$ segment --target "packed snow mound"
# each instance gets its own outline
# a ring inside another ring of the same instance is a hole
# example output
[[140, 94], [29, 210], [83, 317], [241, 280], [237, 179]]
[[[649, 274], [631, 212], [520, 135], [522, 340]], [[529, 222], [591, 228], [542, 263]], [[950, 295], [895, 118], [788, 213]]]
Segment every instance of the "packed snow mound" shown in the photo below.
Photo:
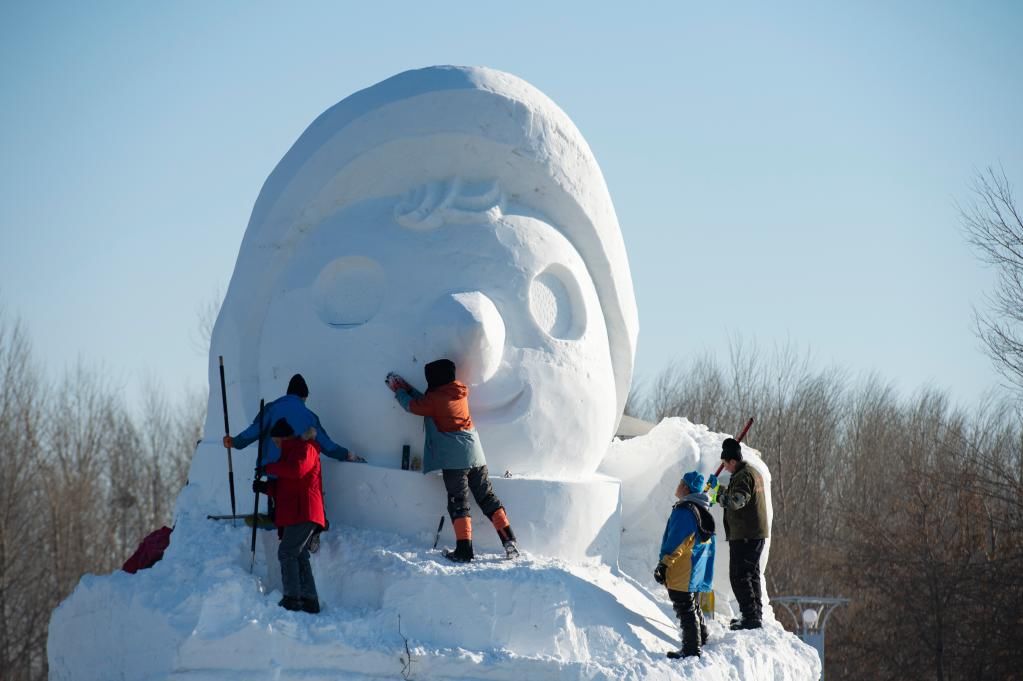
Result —
[[[251, 574], [250, 527], [207, 520], [197, 502], [205, 493], [191, 484], [178, 497], [176, 527], [165, 558], [148, 571], [84, 577], [74, 593], [53, 613], [48, 644], [52, 680], [165, 679], [370, 679], [374, 678], [447, 679], [767, 679], [801, 681], [819, 678], [820, 664], [815, 652], [769, 618], [762, 631], [728, 632], [728, 591], [718, 593], [719, 613], [709, 622], [710, 640], [699, 660], [673, 661], [663, 655], [679, 646], [677, 625], [664, 589], [649, 577], [671, 501], [665, 475], [677, 482], [677, 472], [712, 463], [709, 452], [726, 436], [680, 419], [669, 419], [642, 438], [614, 444], [605, 469], [631, 455], [634, 473], [623, 482], [624, 518], [623, 551], [631, 551], [634, 576], [610, 564], [544, 557], [523, 543], [524, 557], [512, 562], [486, 550], [470, 565], [451, 564], [432, 546], [434, 535], [407, 538], [393, 533], [338, 524], [323, 536], [322, 549], [311, 559], [324, 611], [317, 615], [285, 611], [276, 604], [281, 599], [276, 533], [259, 530], [254, 569]], [[727, 587], [727, 570], [718, 570], [714, 588]], [[646, 504], [659, 510], [644, 517], [638, 510]], [[440, 546], [450, 546], [451, 536], [443, 533]]]
[[[621, 535], [619, 564], [623, 570], [635, 576], [656, 593], [664, 592], [653, 579], [652, 574], [666, 519], [675, 500], [674, 491], [681, 477], [688, 471], [697, 470], [707, 476], [719, 467], [722, 441], [731, 435], [711, 431], [707, 426], [693, 423], [686, 418], [665, 418], [644, 437], [613, 442], [598, 472], [622, 481]], [[738, 616], [738, 610], [728, 579], [728, 548], [724, 535], [722, 508], [714, 504], [711, 510], [718, 530], [718, 544], [714, 567], [714, 588], [717, 610], [723, 615]], [[744, 444], [742, 448], [744, 460], [761, 474], [764, 482], [769, 526], [773, 523], [773, 506], [771, 500], [771, 474], [758, 451]], [[771, 541], [768, 537], [761, 558], [761, 573], [766, 574]], [[764, 619], [774, 620], [772, 608], [764, 607]], [[770, 603], [764, 579], [762, 580], [764, 605]], [[719, 478], [726, 487], [730, 476], [724, 471]]]

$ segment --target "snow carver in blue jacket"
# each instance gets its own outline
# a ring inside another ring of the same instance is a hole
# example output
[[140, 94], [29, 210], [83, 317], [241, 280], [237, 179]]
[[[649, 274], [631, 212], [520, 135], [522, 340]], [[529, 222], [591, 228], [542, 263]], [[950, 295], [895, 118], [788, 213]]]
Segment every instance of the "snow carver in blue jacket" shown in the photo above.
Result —
[[704, 476], [695, 470], [685, 474], [676, 489], [675, 496], [680, 500], [674, 505], [663, 535], [659, 561], [654, 572], [655, 581], [666, 586], [675, 612], [680, 621], [682, 650], [669, 652], [667, 656], [674, 659], [700, 655], [707, 638], [707, 629], [699, 602], [699, 593], [712, 591], [713, 567], [715, 548], [715, 524], [709, 510], [710, 502], [709, 496], [703, 492]]
[[472, 529], [468, 498], [470, 491], [480, 508], [491, 521], [510, 559], [519, 556], [515, 536], [502, 503], [495, 494], [489, 479], [483, 448], [471, 418], [468, 403], [468, 387], [456, 379], [456, 366], [450, 359], [439, 359], [425, 365], [424, 370], [428, 387], [425, 394], [421, 393], [396, 374], [388, 374], [386, 382], [405, 411], [424, 417], [425, 435], [423, 473], [441, 469], [448, 497], [447, 507], [456, 536], [456, 550], [445, 552], [444, 556], [455, 562], [469, 562], [473, 560]]
[[[263, 419], [263, 466], [280, 460], [281, 452], [270, 436], [270, 430], [272, 425], [283, 419], [297, 432], [302, 433], [313, 427], [316, 431], [315, 439], [324, 455], [339, 461], [364, 462], [362, 458], [355, 455], [346, 448], [333, 442], [321, 424], [318, 416], [304, 405], [310, 390], [301, 374], [295, 374], [289, 381], [286, 395], [279, 398], [265, 405]], [[228, 448], [243, 449], [260, 438], [259, 414], [250, 426], [234, 437], [224, 436], [223, 445]]]

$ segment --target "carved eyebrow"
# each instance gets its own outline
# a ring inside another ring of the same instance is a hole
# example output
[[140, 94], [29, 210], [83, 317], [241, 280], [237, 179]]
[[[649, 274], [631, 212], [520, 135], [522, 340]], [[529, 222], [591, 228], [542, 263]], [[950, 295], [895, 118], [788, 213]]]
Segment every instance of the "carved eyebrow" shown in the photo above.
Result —
[[408, 191], [396, 205], [394, 211], [395, 219], [401, 226], [416, 230], [435, 229], [445, 224], [461, 224], [499, 219], [503, 213], [504, 197], [498, 182], [494, 180], [478, 183], [467, 182], [458, 176], [444, 180], [426, 183]]

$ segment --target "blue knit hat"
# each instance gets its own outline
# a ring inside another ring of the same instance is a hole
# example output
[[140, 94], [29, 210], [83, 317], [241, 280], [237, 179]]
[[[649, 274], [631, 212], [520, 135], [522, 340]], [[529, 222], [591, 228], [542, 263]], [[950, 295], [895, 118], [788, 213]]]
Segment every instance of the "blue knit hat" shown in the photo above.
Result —
[[692, 471], [687, 473], [683, 476], [682, 481], [689, 489], [690, 493], [698, 493], [703, 492], [705, 481], [705, 479], [703, 475], [697, 471]]

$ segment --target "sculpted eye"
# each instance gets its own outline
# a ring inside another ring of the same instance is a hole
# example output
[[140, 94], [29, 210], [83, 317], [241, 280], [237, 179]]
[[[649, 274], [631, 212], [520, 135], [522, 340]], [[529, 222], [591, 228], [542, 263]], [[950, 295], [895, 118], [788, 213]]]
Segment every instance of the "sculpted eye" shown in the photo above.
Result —
[[578, 340], [586, 329], [586, 312], [581, 292], [575, 278], [569, 269], [558, 263], [550, 266], [534, 278], [530, 287], [529, 301], [531, 314], [538, 325], [544, 332], [555, 338], [566, 340]]
[[375, 260], [361, 256], [346, 256], [332, 261], [323, 268], [312, 286], [314, 303], [321, 321], [329, 325], [342, 328], [349, 328], [361, 325], [372, 319], [379, 310], [386, 288], [386, 277], [382, 268]]

